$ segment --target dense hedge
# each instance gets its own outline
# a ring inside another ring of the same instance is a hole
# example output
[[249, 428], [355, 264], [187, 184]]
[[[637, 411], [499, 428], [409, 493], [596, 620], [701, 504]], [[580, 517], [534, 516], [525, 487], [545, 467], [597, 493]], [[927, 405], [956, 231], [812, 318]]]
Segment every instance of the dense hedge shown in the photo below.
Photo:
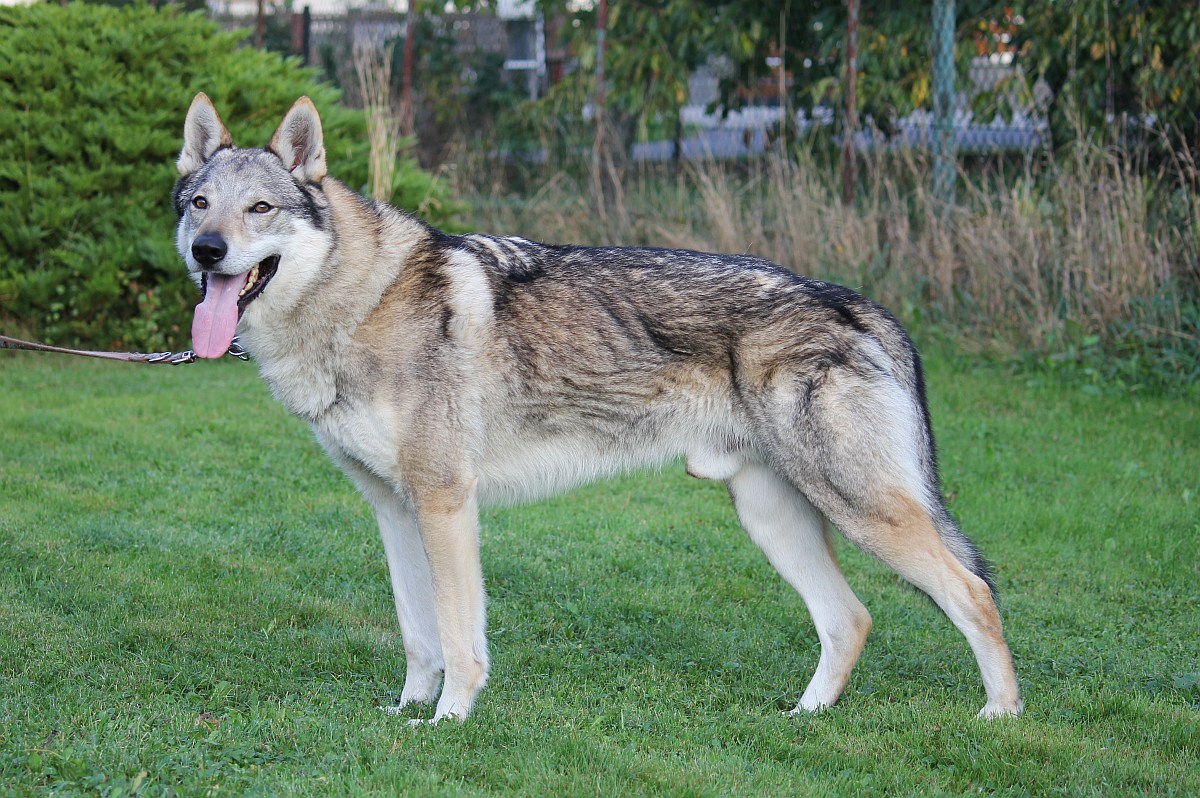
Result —
[[[289, 105], [302, 93], [312, 97], [322, 114], [331, 173], [357, 188], [367, 181], [365, 124], [362, 113], [337, 106], [338, 93], [290, 60], [239, 46], [242, 35], [220, 32], [205, 16], [149, 6], [55, 5], [0, 7], [0, 331], [24, 333], [50, 342], [108, 347], [179, 348], [187, 344], [188, 317], [197, 297], [172, 244], [176, 219], [170, 200], [186, 110], [196, 91], [211, 96], [239, 145], [263, 146]], [[409, 162], [398, 177], [396, 204], [436, 211], [447, 204], [427, 201], [433, 181]]]

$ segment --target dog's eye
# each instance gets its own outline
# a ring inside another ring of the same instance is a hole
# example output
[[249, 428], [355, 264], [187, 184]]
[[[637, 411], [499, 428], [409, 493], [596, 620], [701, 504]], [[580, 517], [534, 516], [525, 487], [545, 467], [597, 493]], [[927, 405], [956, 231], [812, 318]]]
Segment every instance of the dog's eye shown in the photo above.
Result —
[[202, 196], [197, 196], [193, 198], [192, 203], [193, 207], [200, 209], [206, 209], [208, 205], [206, 198]]
[[264, 201], [258, 201], [251, 209], [252, 212], [262, 214], [272, 210], [272, 206], [268, 203]]

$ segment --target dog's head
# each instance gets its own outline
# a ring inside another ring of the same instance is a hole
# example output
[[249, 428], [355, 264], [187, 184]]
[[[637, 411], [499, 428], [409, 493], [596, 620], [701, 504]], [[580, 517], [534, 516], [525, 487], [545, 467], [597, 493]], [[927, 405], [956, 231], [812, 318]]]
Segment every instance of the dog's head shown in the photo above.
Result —
[[180, 176], [173, 197], [179, 217], [176, 246], [204, 297], [196, 309], [192, 330], [194, 351], [201, 357], [216, 358], [226, 353], [240, 322], [251, 326], [270, 310], [290, 307], [317, 276], [331, 242], [328, 205], [320, 185], [327, 172], [321, 124], [317, 110], [307, 97], [300, 98], [289, 110], [265, 149], [237, 149], [209, 98], [201, 92], [193, 100], [184, 125], [183, 145], [177, 164]]

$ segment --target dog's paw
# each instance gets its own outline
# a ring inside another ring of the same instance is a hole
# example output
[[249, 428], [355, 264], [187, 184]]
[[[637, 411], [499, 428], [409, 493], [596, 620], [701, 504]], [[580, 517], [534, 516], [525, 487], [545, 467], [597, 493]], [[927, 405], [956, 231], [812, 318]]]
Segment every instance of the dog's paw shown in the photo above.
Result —
[[[420, 701], [412, 700], [406, 700], [402, 697], [391, 704], [378, 706], [379, 709], [389, 716], [405, 716], [410, 715], [419, 710], [421, 706], [430, 704], [431, 700]], [[414, 725], [423, 722], [419, 719], [409, 721], [410, 725]]]
[[[411, 718], [407, 720], [407, 725], [413, 727], [435, 725], [444, 720], [452, 720], [460, 722], [465, 720], [466, 714], [459, 711], [453, 711], [438, 712], [431, 718]], [[393, 716], [407, 715], [413, 704], [395, 704], [397, 705], [380, 706], [379, 709], [388, 715]]]
[[465, 720], [464, 716], [452, 713], [434, 715], [434, 718], [415, 718], [407, 721], [408, 727], [414, 727], [435, 726], [445, 720], [451, 720], [461, 722]]
[[1014, 702], [993, 702], [989, 701], [978, 713], [977, 717], [985, 720], [989, 720], [1006, 717], [1017, 717], [1023, 710], [1023, 702], [1019, 699]]
[[832, 701], [827, 701], [812, 697], [806, 694], [801, 699], [797, 706], [785, 713], [790, 717], [802, 716], [816, 714], [829, 708], [836, 700]]
[[[407, 714], [410, 707], [407, 705], [392, 705], [388, 706], [380, 706], [379, 709], [389, 716], [401, 716]], [[425, 726], [432, 726], [437, 724], [439, 718], [409, 718], [406, 722], [407, 726], [413, 728]]]
[[437, 697], [442, 681], [443, 673], [440, 666], [432, 668], [409, 668], [399, 700], [399, 706], [406, 706], [410, 704], [423, 704], [432, 703]]

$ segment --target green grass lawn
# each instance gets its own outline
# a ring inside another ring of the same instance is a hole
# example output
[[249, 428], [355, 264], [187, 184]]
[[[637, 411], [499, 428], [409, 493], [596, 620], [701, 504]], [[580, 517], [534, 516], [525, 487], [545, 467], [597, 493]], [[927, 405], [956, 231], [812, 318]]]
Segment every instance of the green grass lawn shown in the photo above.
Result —
[[370, 512], [300, 424], [271, 400], [251, 365], [236, 362], [155, 368], [0, 352], [0, 795], [414, 794], [667, 795], [1197, 795], [1200, 786], [1200, 407], [1152, 398], [1107, 397], [934, 357], [928, 367], [946, 489], [963, 527], [997, 564], [1007, 631], [1024, 691], [1027, 712], [1017, 721], [980, 722], [983, 688], [966, 643], [933, 606], [876, 563], [843, 545], [843, 568], [876, 622], [841, 704], [816, 716], [786, 719], [817, 662], [818, 642], [802, 604], [740, 531], [721, 485], [691, 481], [679, 466], [600, 484], [529, 507], [486, 511], [483, 532], [493, 661], [492, 678], [469, 722], [414, 728], [379, 711], [402, 687], [403, 657], [381, 548]]

